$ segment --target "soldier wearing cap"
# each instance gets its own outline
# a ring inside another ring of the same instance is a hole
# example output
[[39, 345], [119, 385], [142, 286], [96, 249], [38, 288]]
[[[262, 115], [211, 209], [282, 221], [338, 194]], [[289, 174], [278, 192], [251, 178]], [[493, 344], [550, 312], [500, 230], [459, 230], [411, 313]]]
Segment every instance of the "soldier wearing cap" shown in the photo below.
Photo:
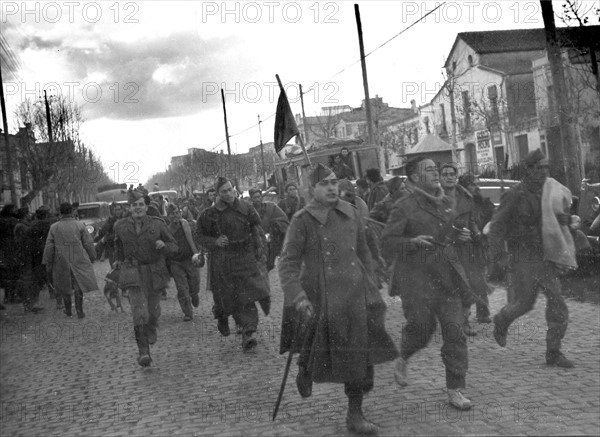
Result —
[[[526, 156], [524, 161], [526, 168], [523, 180], [504, 195], [501, 202], [490, 223], [488, 236], [490, 245], [489, 259], [496, 258], [501, 265], [509, 266], [515, 292], [515, 299], [502, 308], [493, 318], [495, 339], [502, 348], [506, 345], [508, 327], [518, 318], [533, 309], [540, 286], [546, 294], [546, 319], [548, 326], [546, 338], [546, 364], [566, 368], [573, 367], [573, 363], [564, 356], [560, 350], [562, 340], [566, 332], [568, 323], [568, 308], [562, 295], [559, 275], [564, 272], [561, 265], [546, 260], [542, 229], [542, 197], [545, 183], [549, 176], [549, 161], [538, 148]], [[555, 215], [559, 225], [568, 226], [570, 222], [570, 215], [566, 211]], [[504, 249], [505, 240], [508, 245], [508, 254]]]
[[242, 347], [245, 352], [257, 346], [256, 333], [259, 318], [256, 302], [258, 301], [267, 316], [270, 308], [270, 298], [266, 276], [261, 273], [259, 263], [264, 262], [263, 238], [264, 234], [261, 225], [261, 219], [253, 206], [235, 196], [233, 186], [229, 179], [219, 176], [215, 185], [217, 197], [214, 205], [203, 211], [197, 222], [197, 239], [200, 245], [209, 251], [209, 281], [208, 288], [212, 291], [214, 302], [213, 313], [218, 322], [218, 330], [224, 336], [230, 335], [228, 319], [231, 315], [242, 330]]
[[[363, 220], [355, 208], [338, 197], [338, 183], [335, 173], [319, 163], [310, 176], [314, 197], [305, 208], [295, 214], [287, 233], [279, 265], [279, 274], [284, 295], [284, 310], [280, 352], [300, 352], [297, 386], [301, 395], [306, 398], [312, 394], [312, 382], [343, 383], [348, 400], [347, 429], [364, 435], [377, 433], [377, 426], [364, 418], [362, 411], [363, 396], [373, 388], [374, 365], [393, 360], [397, 355], [397, 351], [384, 326], [386, 307], [372, 279], [372, 264], [366, 244]], [[300, 334], [295, 327], [298, 321], [307, 328]]]
[[[139, 349], [138, 364], [144, 367], [150, 366], [151, 360], [149, 346], [157, 341], [158, 322], [161, 312], [160, 303], [162, 290], [166, 288], [169, 280], [169, 276], [166, 265], [166, 255], [170, 253], [176, 253], [178, 248], [174, 238], [162, 218], [147, 215], [148, 207], [142, 192], [130, 189], [128, 202], [131, 215], [120, 220], [114, 225], [116, 256], [117, 260], [115, 264], [120, 268], [119, 284], [128, 291], [132, 311], [135, 337]], [[129, 276], [127, 283], [124, 282], [126, 276]], [[130, 274], [125, 275], [126, 268]]]

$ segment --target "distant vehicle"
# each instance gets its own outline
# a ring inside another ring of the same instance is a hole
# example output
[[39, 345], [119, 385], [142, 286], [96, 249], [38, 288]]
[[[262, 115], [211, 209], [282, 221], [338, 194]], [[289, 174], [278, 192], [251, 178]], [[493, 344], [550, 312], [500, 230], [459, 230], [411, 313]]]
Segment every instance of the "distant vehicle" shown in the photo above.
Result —
[[118, 188], [120, 189], [115, 189], [103, 191], [96, 194], [97, 201], [102, 202], [108, 202], [108, 203], [124, 201], [126, 202], [128, 198], [127, 189]]
[[80, 204], [77, 210], [79, 220], [85, 224], [87, 232], [94, 238], [97, 236], [99, 230], [110, 216], [109, 203], [105, 202], [91, 202], [89, 203], [84, 203]]
[[490, 199], [495, 206], [495, 208], [499, 206], [502, 195], [520, 182], [520, 181], [505, 179], [504, 180], [498, 179], [490, 179], [484, 178], [479, 180], [478, 184], [480, 188], [481, 195]]
[[177, 195], [177, 191], [173, 190], [164, 190], [160, 191], [156, 191], [150, 192], [148, 194], [151, 199], [155, 199], [158, 195], [162, 195], [164, 199], [165, 197], [170, 202], [174, 201], [178, 196]]

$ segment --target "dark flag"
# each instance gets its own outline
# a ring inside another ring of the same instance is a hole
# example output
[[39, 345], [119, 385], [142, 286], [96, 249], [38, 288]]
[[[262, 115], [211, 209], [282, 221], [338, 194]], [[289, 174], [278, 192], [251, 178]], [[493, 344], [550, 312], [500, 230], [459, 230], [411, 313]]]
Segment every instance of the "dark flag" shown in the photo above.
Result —
[[280, 85], [280, 95], [278, 100], [276, 113], [274, 133], [274, 143], [276, 152], [279, 153], [293, 136], [299, 135], [299, 131], [297, 126], [286, 95], [284, 90]]

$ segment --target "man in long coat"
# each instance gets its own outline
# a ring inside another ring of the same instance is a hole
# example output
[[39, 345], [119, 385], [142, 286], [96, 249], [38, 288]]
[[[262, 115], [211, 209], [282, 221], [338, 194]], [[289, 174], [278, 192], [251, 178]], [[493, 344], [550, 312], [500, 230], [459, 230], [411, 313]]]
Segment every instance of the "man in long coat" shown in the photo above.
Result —
[[300, 210], [304, 207], [306, 203], [304, 198], [298, 194], [298, 188], [296, 184], [292, 182], [285, 184], [285, 189], [286, 197], [277, 204], [279, 208], [284, 211], [290, 221], [295, 213]]
[[[336, 175], [320, 163], [309, 177], [314, 190], [314, 199], [302, 210], [295, 214], [287, 234], [279, 265], [279, 273], [284, 296], [284, 310], [280, 353], [300, 351], [297, 383], [300, 394], [304, 397], [312, 395], [312, 382], [324, 382], [343, 383], [349, 404], [346, 422], [350, 431], [368, 434], [377, 432], [377, 426], [366, 420], [362, 413], [363, 396], [373, 388], [374, 365], [393, 360], [398, 355], [395, 346], [385, 330], [385, 305], [371, 277], [372, 269], [362, 221], [357, 210], [348, 203], [339, 199]], [[308, 328], [301, 334], [294, 328], [299, 320]]]
[[228, 316], [233, 316], [235, 321], [242, 331], [242, 347], [245, 352], [257, 346], [256, 333], [259, 319], [256, 303], [257, 301], [267, 316], [270, 308], [269, 290], [266, 277], [260, 270], [259, 263], [264, 262], [263, 234], [260, 217], [254, 208], [246, 202], [235, 197], [233, 185], [227, 178], [219, 177], [215, 185], [217, 197], [214, 205], [203, 211], [197, 222], [196, 237], [200, 245], [209, 251], [210, 287], [213, 294], [214, 304], [213, 313], [218, 322], [219, 332], [224, 336], [229, 335]]
[[42, 262], [46, 267], [48, 277], [52, 278], [55, 291], [62, 295], [66, 316], [71, 316], [72, 301], [71, 297], [74, 293], [76, 311], [79, 318], [85, 317], [83, 310], [83, 293], [99, 289], [92, 264], [96, 257], [96, 253], [92, 239], [83, 222], [76, 220], [73, 216], [73, 206], [69, 203], [62, 203], [59, 208], [61, 216], [60, 221], [51, 225], [46, 241]]
[[[156, 343], [158, 323], [161, 312], [160, 303], [162, 291], [167, 287], [169, 276], [166, 265], [166, 255], [177, 252], [178, 248], [174, 238], [162, 218], [147, 215], [148, 208], [142, 191], [134, 190], [129, 190], [129, 205], [130, 215], [118, 221], [114, 227], [115, 236], [116, 260], [115, 264], [120, 270], [119, 285], [128, 292], [133, 318], [135, 339], [139, 349], [138, 364], [143, 367], [150, 366], [151, 361], [149, 345]], [[134, 278], [125, 283], [125, 276], [129, 276]], [[134, 273], [125, 275], [126, 270]]]
[[431, 159], [417, 158], [407, 164], [407, 175], [410, 181], [410, 193], [395, 204], [382, 235], [384, 259], [393, 259], [390, 296], [400, 295], [407, 324], [403, 327], [400, 358], [396, 361], [395, 381], [401, 386], [408, 385], [406, 370], [408, 359], [427, 345], [436, 329], [437, 320], [441, 327], [443, 344], [441, 354], [445, 369], [449, 403], [456, 408], [463, 410], [470, 409], [473, 404], [461, 392], [466, 386], [465, 378], [468, 366], [468, 352], [466, 338], [462, 329], [463, 319], [461, 294], [469, 284], [453, 244], [457, 241], [467, 241], [470, 237], [469, 231], [453, 231], [454, 209], [436, 194], [440, 190], [438, 169]]

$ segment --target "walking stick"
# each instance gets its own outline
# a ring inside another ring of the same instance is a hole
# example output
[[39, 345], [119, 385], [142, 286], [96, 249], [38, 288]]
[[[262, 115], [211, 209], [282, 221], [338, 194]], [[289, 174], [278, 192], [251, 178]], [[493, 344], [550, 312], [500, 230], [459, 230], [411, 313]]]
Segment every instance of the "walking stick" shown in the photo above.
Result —
[[293, 352], [290, 350], [287, 360], [285, 369], [280, 389], [276, 403], [272, 418], [272, 421], [275, 421], [281, 402], [283, 395], [288, 376], [293, 356]]

